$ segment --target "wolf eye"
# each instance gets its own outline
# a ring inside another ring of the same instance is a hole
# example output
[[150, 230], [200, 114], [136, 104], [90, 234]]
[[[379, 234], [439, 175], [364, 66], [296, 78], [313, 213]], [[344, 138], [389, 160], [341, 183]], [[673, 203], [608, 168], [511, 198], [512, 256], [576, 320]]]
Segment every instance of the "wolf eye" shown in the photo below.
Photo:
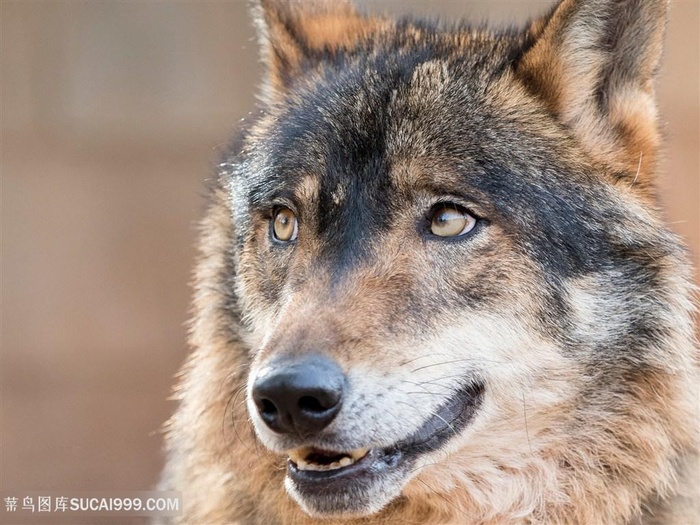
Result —
[[432, 234], [442, 237], [455, 237], [463, 235], [472, 230], [476, 224], [476, 218], [459, 205], [448, 203], [440, 203], [433, 207], [429, 215], [430, 223], [430, 230]]
[[272, 224], [272, 232], [275, 239], [284, 242], [290, 242], [296, 240], [298, 233], [298, 224], [297, 219], [293, 211], [285, 207], [280, 207], [275, 212]]

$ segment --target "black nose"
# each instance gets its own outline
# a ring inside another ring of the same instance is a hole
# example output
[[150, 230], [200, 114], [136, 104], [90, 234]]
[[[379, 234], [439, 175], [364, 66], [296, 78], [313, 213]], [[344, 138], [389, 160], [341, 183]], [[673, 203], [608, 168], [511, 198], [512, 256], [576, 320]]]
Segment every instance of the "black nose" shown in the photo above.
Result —
[[296, 433], [303, 436], [315, 433], [326, 427], [335, 417], [340, 409], [345, 385], [345, 376], [337, 364], [328, 358], [318, 355], [308, 355], [300, 358], [286, 359], [274, 362], [255, 379], [252, 391], [253, 400], [261, 417], [268, 427], [279, 433]]

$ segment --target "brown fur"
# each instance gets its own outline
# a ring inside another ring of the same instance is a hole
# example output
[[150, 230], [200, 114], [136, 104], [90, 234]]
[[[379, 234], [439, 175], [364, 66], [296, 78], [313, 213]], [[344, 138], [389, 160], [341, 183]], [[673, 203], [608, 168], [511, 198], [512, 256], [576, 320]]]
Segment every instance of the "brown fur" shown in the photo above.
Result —
[[[518, 173], [542, 156], [566, 170], [564, 182], [538, 171], [533, 187], [575, 183], [594, 221], [603, 216], [601, 231], [627, 251], [627, 259], [590, 262], [592, 270], [557, 275], [533, 255], [535, 239], [523, 247], [511, 221], [500, 219], [488, 185], [471, 190], [469, 211], [494, 220], [468, 242], [468, 257], [461, 244], [436, 245], [414, 234], [416, 217], [433, 204], [435, 188], [451, 188], [462, 166], [477, 174], [480, 164], [453, 146], [453, 135], [439, 132], [442, 107], [458, 92], [459, 74], [454, 61], [487, 45], [496, 53], [512, 45], [484, 30], [431, 31], [422, 26], [362, 17], [347, 3], [264, 0], [256, 10], [269, 72], [261, 117], [246, 134], [243, 153], [267, 147], [286, 112], [334, 74], [332, 62], [341, 54], [349, 65], [389, 48], [399, 56], [429, 40], [441, 52], [415, 66], [401, 88], [388, 97], [385, 152], [391, 160], [387, 173], [397, 206], [387, 227], [364, 242], [365, 258], [345, 266], [340, 277], [326, 261], [329, 245], [319, 226], [358, 199], [349, 179], [327, 181], [316, 174], [331, 167], [328, 140], [314, 139], [301, 160], [313, 159], [313, 165], [297, 174], [288, 199], [305, 205], [299, 213], [300, 233], [293, 250], [282, 251], [269, 244], [268, 218], [261, 212], [239, 210], [247, 175], [269, 172], [267, 153], [227, 161], [201, 229], [200, 257], [196, 272], [191, 344], [194, 350], [184, 368], [175, 394], [181, 405], [167, 425], [168, 462], [161, 487], [182, 492], [186, 512], [173, 523], [344, 524], [468, 523], [481, 525], [688, 524], [700, 516], [697, 501], [697, 347], [694, 340], [689, 269], [680, 243], [666, 230], [656, 210], [653, 182], [659, 139], [652, 83], [660, 58], [666, 7], [663, 1], [564, 0], [554, 12], [514, 38], [524, 50], [511, 67], [494, 76], [474, 70], [474, 84], [484, 83], [475, 115], [484, 107], [496, 117], [482, 126], [496, 137], [487, 144], [504, 171]], [[319, 346], [333, 357], [369, 398], [381, 395], [395, 403], [395, 419], [367, 400], [362, 421], [350, 420], [348, 435], [388, 435], [419, 426], [455, 388], [457, 376], [476, 371], [487, 379], [487, 395], [474, 420], [440, 449], [420, 457], [399, 496], [366, 517], [310, 517], [285, 491], [286, 460], [273, 435], [257, 422], [246, 391], [256, 373], [278, 356], [299, 356]], [[369, 87], [342, 101], [347, 120], [376, 112]], [[541, 228], [549, 202], [541, 202], [511, 220], [528, 225], [525, 231]], [[533, 143], [508, 142], [510, 129], [524, 130]], [[338, 116], [319, 106], [319, 119], [338, 126]], [[626, 260], [643, 268], [630, 280]], [[378, 72], [365, 71], [369, 86]], [[547, 287], [555, 279], [557, 295]]]

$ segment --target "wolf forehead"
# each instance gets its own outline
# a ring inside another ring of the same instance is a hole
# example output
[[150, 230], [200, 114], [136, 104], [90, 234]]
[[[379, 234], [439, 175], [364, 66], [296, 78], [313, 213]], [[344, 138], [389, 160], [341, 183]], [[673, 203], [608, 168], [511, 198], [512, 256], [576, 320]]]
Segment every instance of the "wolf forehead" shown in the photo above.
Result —
[[250, 190], [260, 196], [282, 178], [293, 184], [295, 177], [310, 173], [323, 174], [325, 186], [337, 186], [337, 178], [359, 180], [366, 184], [380, 184], [382, 179], [376, 175], [395, 163], [421, 157], [472, 163], [472, 159], [482, 159], [480, 144], [484, 137], [484, 125], [491, 121], [495, 134], [503, 125], [496, 126], [498, 115], [490, 114], [489, 107], [499, 104], [492, 94], [505, 86], [500, 80], [507, 65], [519, 48], [516, 42], [493, 36], [489, 39], [463, 38], [439, 31], [402, 27], [390, 38], [375, 37], [348, 50], [337, 50], [309, 72], [308, 78], [298, 79], [285, 94], [282, 102], [267, 108], [261, 125], [251, 134], [249, 142], [275, 169], [266, 172], [274, 177], [263, 178]]

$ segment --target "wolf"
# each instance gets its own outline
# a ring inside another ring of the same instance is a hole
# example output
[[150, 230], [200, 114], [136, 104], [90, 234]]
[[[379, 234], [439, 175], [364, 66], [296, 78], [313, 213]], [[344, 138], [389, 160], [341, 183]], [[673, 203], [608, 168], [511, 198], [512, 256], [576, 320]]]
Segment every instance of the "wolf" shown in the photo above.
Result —
[[667, 0], [564, 0], [525, 27], [499, 29], [460, 23], [366, 15], [346, 1], [259, 0], [253, 7], [266, 71], [257, 115], [223, 157], [201, 228], [200, 258], [196, 268], [190, 355], [175, 391], [180, 404], [166, 427], [167, 462], [160, 487], [183, 492], [184, 512], [172, 523], [243, 524], [683, 524], [698, 523], [697, 435], [698, 363], [691, 270], [683, 244], [665, 225], [655, 186], [662, 137], [654, 94], [667, 17]]

